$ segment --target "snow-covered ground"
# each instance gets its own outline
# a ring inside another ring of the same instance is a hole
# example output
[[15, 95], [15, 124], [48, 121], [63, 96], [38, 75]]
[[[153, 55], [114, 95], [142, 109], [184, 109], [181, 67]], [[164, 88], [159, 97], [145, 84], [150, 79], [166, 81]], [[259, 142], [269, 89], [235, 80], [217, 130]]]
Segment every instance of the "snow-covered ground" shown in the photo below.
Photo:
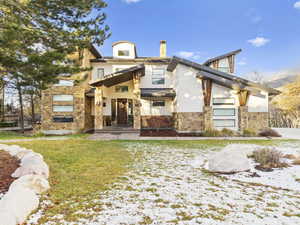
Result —
[[[81, 214], [93, 215], [92, 219], [83, 219], [75, 223], [65, 222], [62, 215], [56, 215], [52, 222], [46, 224], [80, 224], [103, 225], [155, 224], [159, 225], [170, 224], [188, 225], [193, 224], [216, 225], [292, 225], [300, 224], [300, 184], [293, 175], [300, 174], [300, 166], [279, 170], [269, 173], [260, 173], [262, 177], [254, 178], [250, 177], [246, 174], [223, 176], [215, 176], [207, 172], [201, 166], [207, 157], [214, 151], [220, 149], [177, 149], [172, 147], [149, 144], [128, 144], [128, 148], [133, 154], [142, 153], [142, 159], [137, 157], [134, 169], [110, 190], [99, 195], [99, 198], [94, 200], [95, 204], [101, 205], [102, 210], [96, 212], [91, 209], [77, 212]], [[300, 151], [299, 145], [292, 143], [280, 146], [281, 151], [285, 149], [287, 153]], [[37, 218], [42, 214], [42, 210], [30, 218], [29, 224], [34, 224]], [[275, 187], [289, 188], [289, 190]], [[266, 186], [261, 184], [271, 185]]]
[[292, 139], [296, 139], [300, 140], [300, 128], [271, 128], [277, 131], [281, 136], [282, 134], [282, 138]]

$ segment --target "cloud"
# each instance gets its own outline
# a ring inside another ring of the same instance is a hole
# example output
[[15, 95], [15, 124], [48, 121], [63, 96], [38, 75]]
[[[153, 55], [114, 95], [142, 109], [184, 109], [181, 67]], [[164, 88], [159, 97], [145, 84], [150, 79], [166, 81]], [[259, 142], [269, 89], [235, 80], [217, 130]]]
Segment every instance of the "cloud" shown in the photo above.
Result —
[[141, 1], [142, 0], [121, 0], [124, 2], [128, 4], [135, 3], [137, 3]]
[[295, 1], [294, 8], [299, 9], [300, 9], [300, 1], [297, 1], [296, 3]]
[[184, 58], [192, 59], [196, 60], [200, 59], [202, 54], [200, 53], [202, 52], [197, 52], [185, 51], [181, 51], [175, 54], [177, 55]]
[[269, 39], [262, 37], [255, 37], [257, 38], [248, 40], [248, 43], [252, 44], [254, 47], [261, 47], [265, 45], [270, 42], [270, 39]]

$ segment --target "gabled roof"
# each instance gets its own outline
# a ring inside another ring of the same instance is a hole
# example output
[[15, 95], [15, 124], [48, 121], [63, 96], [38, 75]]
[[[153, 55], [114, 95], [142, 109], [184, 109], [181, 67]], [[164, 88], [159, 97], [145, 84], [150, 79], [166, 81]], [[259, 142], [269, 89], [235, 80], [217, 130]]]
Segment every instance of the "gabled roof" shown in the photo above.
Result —
[[134, 72], [136, 72], [141, 71], [140, 76], [144, 76], [145, 74], [145, 67], [142, 63], [141, 65], [139, 65], [122, 70], [119, 71], [106, 76], [103, 78], [96, 81], [91, 82], [90, 85], [95, 87], [104, 85], [108, 87], [121, 83], [126, 82], [133, 79]]
[[173, 72], [178, 64], [182, 64], [193, 68], [197, 70], [199, 70], [199, 75], [198, 73], [197, 77], [202, 77], [200, 76], [206, 77], [213, 80], [217, 83], [219, 82], [221, 84], [225, 86], [228, 86], [235, 89], [234, 87], [242, 89], [256, 89], [263, 90], [269, 93], [270, 94], [277, 94], [281, 93], [276, 89], [270, 88], [268, 86], [253, 82], [240, 77], [235, 76], [231, 74], [225, 73], [215, 69], [209, 67], [205, 65], [203, 65], [184, 59], [177, 57], [173, 57], [173, 58], [167, 69], [169, 71]]
[[242, 51], [242, 49], [238, 49], [238, 50], [233, 51], [219, 56], [209, 59], [205, 62], [202, 64], [206, 65], [210, 65], [211, 63], [221, 59], [228, 58], [226, 57], [232, 56], [238, 54]]

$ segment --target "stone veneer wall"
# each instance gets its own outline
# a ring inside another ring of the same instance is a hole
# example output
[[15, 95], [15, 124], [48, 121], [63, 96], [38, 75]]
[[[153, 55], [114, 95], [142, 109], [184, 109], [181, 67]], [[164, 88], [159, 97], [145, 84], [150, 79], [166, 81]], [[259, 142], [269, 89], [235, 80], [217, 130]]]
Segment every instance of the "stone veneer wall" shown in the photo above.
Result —
[[174, 123], [173, 116], [141, 116], [141, 128], [174, 128]]
[[179, 132], [200, 132], [204, 130], [204, 117], [202, 112], [186, 112], [178, 113], [178, 112], [173, 114], [174, 121], [174, 125], [175, 129]]
[[264, 128], [268, 128], [269, 126], [269, 113], [267, 112], [248, 112], [248, 107], [246, 106], [243, 106], [239, 107], [239, 128], [241, 131], [247, 129], [258, 131]]
[[92, 114], [92, 105], [96, 103], [94, 103], [94, 98], [92, 97], [85, 97], [85, 128], [83, 128], [87, 131], [94, 129], [94, 116]]
[[[85, 124], [85, 89], [81, 87], [70, 87], [54, 86], [44, 91], [43, 90], [41, 103], [42, 107], [42, 123], [41, 128], [43, 131], [52, 130], [72, 130], [73, 132], [81, 130], [84, 130], [87, 124]], [[53, 104], [58, 105], [73, 105], [74, 107], [73, 112], [53, 112]], [[53, 102], [53, 95], [73, 95], [73, 102]], [[73, 116], [74, 121], [69, 123], [53, 122], [53, 116]]]

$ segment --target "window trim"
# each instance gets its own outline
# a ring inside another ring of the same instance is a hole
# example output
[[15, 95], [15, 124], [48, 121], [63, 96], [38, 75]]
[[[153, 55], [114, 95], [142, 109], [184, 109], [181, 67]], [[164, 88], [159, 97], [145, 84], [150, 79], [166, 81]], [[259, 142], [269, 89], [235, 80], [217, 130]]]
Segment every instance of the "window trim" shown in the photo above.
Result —
[[[72, 105], [53, 105], [52, 110], [54, 113], [73, 113], [74, 111], [74, 106]], [[56, 112], [55, 107], [67, 107], [65, 106], [70, 107], [72, 107], [72, 111], [57, 111]]]
[[[166, 81], [166, 72], [165, 68], [152, 68], [152, 78], [151, 76], [152, 85], [165, 85]], [[159, 74], [155, 74], [155, 71], [161, 71], [164, 73], [157, 75]], [[162, 83], [154, 83], [155, 80], [158, 81], [162, 80], [164, 82]], [[160, 76], [161, 75], [163, 76]]]
[[[74, 80], [69, 80], [59, 79], [58, 83], [54, 84], [54, 86], [69, 87], [73, 87], [74, 85]], [[60, 84], [61, 81], [68, 83], [70, 84]]]
[[[118, 56], [121, 57], [129, 57], [130, 55], [130, 51], [125, 49], [126, 50], [120, 50], [119, 48], [118, 52]], [[129, 54], [126, 54], [120, 55], [120, 52], [126, 52]]]
[[[236, 119], [213, 119], [213, 122], [214, 127], [219, 128], [236, 128]], [[215, 125], [214, 121], [233, 121], [233, 123], [234, 121], [233, 126], [216, 126], [216, 123]]]
[[[235, 98], [231, 97], [228, 98], [224, 97], [217, 97], [212, 99], [214, 100], [212, 101], [213, 105], [235, 105], [236, 103], [236, 102]], [[228, 99], [232, 99], [233, 101], [233, 103], [225, 103], [227, 102], [219, 103], [215, 103], [216, 98], [217, 99], [224, 99], [224, 100]]]
[[[155, 107], [155, 108], [159, 107], [164, 108], [162, 107], [166, 107], [166, 101], [164, 100], [152, 100], [151, 103], [151, 107]], [[162, 103], [163, 101], [163, 105], [154, 105], [155, 102], [159, 102]]]
[[[53, 103], [54, 102], [73, 102], [74, 100], [74, 96], [73, 95], [61, 94], [56, 94], [52, 96]], [[54, 98], [57, 96], [70, 96], [73, 98], [70, 100], [59, 100]]]
[[[235, 117], [237, 115], [236, 112], [236, 108], [213, 108], [213, 116], [216, 117]], [[233, 115], [217, 115], [216, 116], [215, 111], [219, 111], [217, 110], [226, 110], [224, 111], [229, 110], [233, 110]]]
[[[118, 93], [128, 93], [129, 91], [129, 87], [126, 85], [119, 85], [115, 86], [115, 92]], [[125, 88], [126, 86], [127, 90], [128, 91], [122, 91], [122, 88]], [[119, 90], [116, 89], [120, 88], [119, 89]]]

